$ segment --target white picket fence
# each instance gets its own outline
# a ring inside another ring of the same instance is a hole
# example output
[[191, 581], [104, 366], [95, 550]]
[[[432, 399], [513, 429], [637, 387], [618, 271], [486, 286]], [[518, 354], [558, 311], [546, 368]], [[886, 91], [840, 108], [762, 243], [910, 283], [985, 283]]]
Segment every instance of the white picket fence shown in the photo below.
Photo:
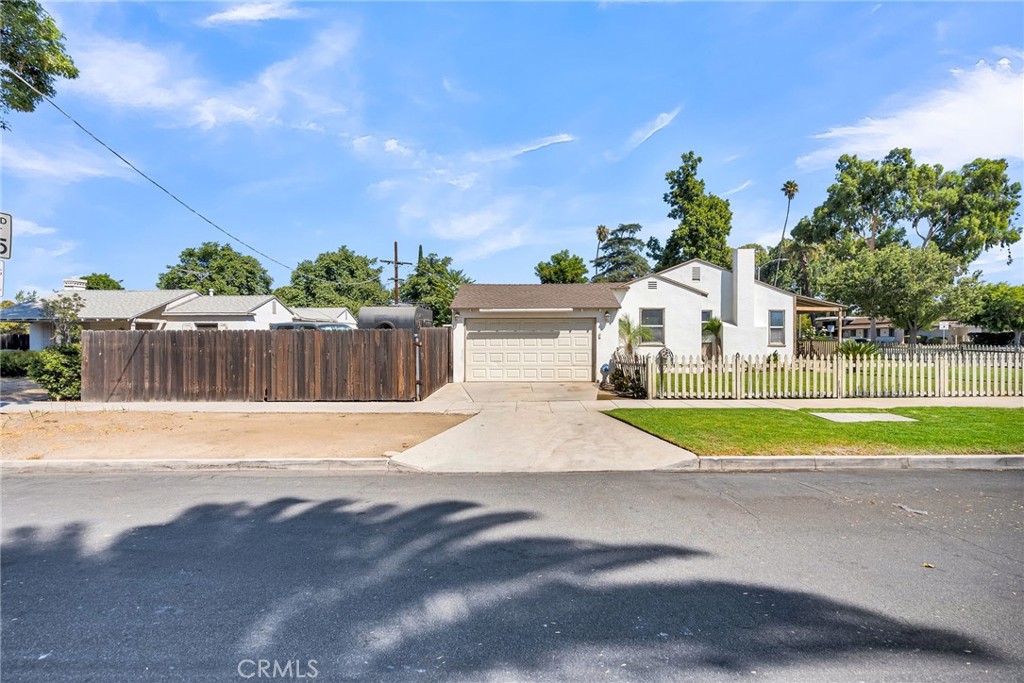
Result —
[[958, 356], [939, 354], [908, 358], [867, 357], [853, 358], [837, 356], [803, 358], [797, 357], [784, 358], [755, 356], [708, 359], [693, 357], [672, 363], [659, 363], [653, 358], [647, 362], [647, 396], [658, 399], [845, 398], [852, 397], [953, 397], [1024, 396], [1024, 353], [974, 353]]

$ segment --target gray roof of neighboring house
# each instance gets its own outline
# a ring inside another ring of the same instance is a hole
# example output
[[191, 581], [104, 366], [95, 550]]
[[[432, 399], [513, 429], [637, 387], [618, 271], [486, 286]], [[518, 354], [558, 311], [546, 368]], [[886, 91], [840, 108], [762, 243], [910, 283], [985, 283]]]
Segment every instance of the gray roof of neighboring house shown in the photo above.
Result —
[[165, 311], [165, 315], [230, 314], [248, 314], [267, 303], [277, 298], [272, 295], [209, 295], [195, 298]]
[[[48, 299], [58, 296], [78, 295], [85, 304], [78, 315], [81, 320], [95, 320], [130, 319], [142, 317], [146, 314], [185, 297], [198, 294], [193, 290], [62, 290], [40, 298]], [[46, 320], [40, 301], [37, 300], [16, 305], [0, 310], [0, 320], [19, 322]]]
[[452, 303], [452, 309], [550, 309], [557, 308], [618, 309], [620, 306], [610, 284], [463, 284], [459, 289]]
[[340, 319], [346, 313], [351, 314], [346, 307], [289, 307], [296, 317], [306, 320], [315, 321], [334, 322]]

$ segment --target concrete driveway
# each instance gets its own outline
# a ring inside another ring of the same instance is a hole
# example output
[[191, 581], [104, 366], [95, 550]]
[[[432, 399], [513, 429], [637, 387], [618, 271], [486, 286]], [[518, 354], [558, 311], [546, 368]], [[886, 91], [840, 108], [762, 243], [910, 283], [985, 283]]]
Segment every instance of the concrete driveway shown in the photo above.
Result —
[[485, 410], [466, 421], [392, 458], [391, 462], [431, 472], [556, 472], [655, 470], [670, 467], [677, 469], [697, 469], [699, 463], [695, 455], [599, 412], [584, 411], [546, 412], [527, 410]]
[[471, 382], [458, 385], [474, 403], [569, 401], [592, 401], [597, 399], [597, 384], [590, 382]]

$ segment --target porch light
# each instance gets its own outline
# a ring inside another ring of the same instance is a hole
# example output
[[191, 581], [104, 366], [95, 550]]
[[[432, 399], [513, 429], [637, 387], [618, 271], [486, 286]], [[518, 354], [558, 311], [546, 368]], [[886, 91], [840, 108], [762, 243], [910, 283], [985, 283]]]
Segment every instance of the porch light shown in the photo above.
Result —
[[609, 311], [605, 311], [604, 314], [604, 320], [607, 324], [608, 323], [610, 322], [611, 316]]

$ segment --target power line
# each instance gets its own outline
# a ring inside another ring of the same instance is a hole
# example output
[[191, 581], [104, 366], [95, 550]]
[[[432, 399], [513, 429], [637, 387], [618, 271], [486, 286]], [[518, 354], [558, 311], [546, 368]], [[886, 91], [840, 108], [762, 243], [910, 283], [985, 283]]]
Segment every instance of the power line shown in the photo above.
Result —
[[[20, 81], [96, 142], [136, 173], [180, 205], [206, 223], [232, 240], [267, 260], [284, 268], [291, 274], [310, 279], [348, 287], [371, 283], [373, 279], [360, 282], [346, 283], [303, 273], [296, 273], [297, 269], [281, 261], [258, 249], [239, 237], [225, 229], [186, 202], [143, 171], [101, 139], [29, 82], [17, 72], [4, 64], [3, 69]], [[380, 283], [379, 277], [375, 280]]]

